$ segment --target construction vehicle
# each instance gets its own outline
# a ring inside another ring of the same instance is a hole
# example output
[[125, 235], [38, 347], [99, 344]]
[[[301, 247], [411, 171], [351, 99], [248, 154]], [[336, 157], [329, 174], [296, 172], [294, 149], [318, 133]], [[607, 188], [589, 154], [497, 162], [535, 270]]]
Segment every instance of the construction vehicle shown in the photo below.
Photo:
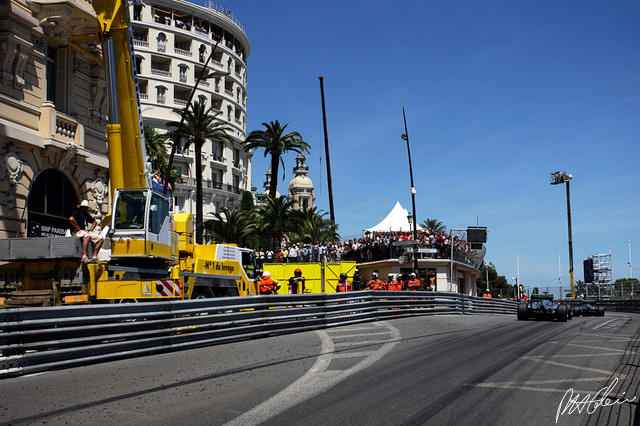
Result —
[[103, 234], [110, 239], [110, 251], [107, 258], [96, 264], [81, 262], [82, 246], [78, 237], [43, 237], [0, 240], [0, 261], [8, 262], [0, 266], [0, 296], [8, 306], [32, 306], [37, 305], [178, 299], [255, 294], [255, 259], [251, 250], [223, 244], [201, 245], [193, 244], [193, 220], [190, 214], [170, 214], [170, 197], [153, 189], [150, 169], [147, 160], [129, 24], [128, 3], [122, 0], [94, 0], [92, 4], [99, 23], [98, 39], [102, 42], [108, 97], [109, 123], [107, 127], [110, 191], [113, 210], [103, 224]]

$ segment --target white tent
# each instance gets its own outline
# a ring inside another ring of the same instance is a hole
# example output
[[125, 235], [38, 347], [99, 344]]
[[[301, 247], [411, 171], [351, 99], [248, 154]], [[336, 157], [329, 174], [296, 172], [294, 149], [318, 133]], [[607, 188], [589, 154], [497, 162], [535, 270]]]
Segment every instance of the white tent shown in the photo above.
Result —
[[375, 226], [364, 230], [364, 232], [384, 232], [411, 231], [412, 229], [409, 223], [408, 217], [409, 213], [407, 209], [403, 208], [398, 201], [390, 212], [382, 221]]

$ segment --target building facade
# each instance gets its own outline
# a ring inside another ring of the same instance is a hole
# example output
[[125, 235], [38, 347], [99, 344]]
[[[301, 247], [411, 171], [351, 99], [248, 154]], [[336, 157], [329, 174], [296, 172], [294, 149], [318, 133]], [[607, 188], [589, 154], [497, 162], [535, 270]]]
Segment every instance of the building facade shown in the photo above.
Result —
[[[0, 11], [0, 238], [64, 235], [69, 227], [68, 218], [72, 210], [83, 198], [89, 200], [94, 216], [101, 220], [110, 209], [106, 132], [107, 117], [104, 67], [101, 63], [101, 49], [95, 37], [97, 22], [91, 3], [83, 0], [69, 0], [53, 3], [46, 0], [5, 0]], [[213, 105], [227, 125], [233, 129], [234, 146], [203, 146], [204, 194], [205, 214], [210, 215], [222, 206], [233, 208], [239, 207], [242, 191], [251, 185], [251, 153], [244, 153], [240, 144], [246, 133], [246, 59], [249, 52], [249, 43], [242, 27], [231, 12], [216, 5], [201, 7], [183, 1], [159, 2], [140, 2], [130, 5], [142, 103], [143, 119], [146, 124], [161, 131], [166, 130], [166, 121], [179, 121], [179, 116], [173, 108], [183, 108], [197, 77], [214, 45], [219, 43], [207, 71], [224, 71], [228, 73], [220, 78], [201, 82], [193, 100]], [[192, 151], [176, 154], [176, 165], [182, 174], [173, 192], [177, 210], [195, 212], [195, 183]]]
[[0, 14], [0, 238], [63, 235], [69, 227], [68, 218], [72, 209], [83, 199], [88, 199], [98, 219], [109, 210], [108, 189], [108, 166], [105, 130], [106, 122], [104, 68], [95, 60], [100, 53], [94, 36], [97, 22], [90, 3], [81, 0], [52, 3], [45, 0], [4, 0]]
[[175, 212], [195, 212], [195, 160], [202, 163], [203, 177], [203, 212], [205, 220], [210, 218], [223, 207], [230, 209], [239, 209], [242, 192], [251, 188], [251, 154], [243, 150], [241, 142], [246, 138], [247, 66], [250, 44], [242, 26], [231, 11], [209, 1], [204, 7], [183, 0], [141, 0], [130, 4], [130, 12], [143, 117], [144, 123], [162, 133], [167, 131], [167, 122], [181, 120], [175, 110], [182, 110], [187, 104], [191, 92], [209, 57], [213, 53], [204, 74], [215, 72], [226, 75], [201, 80], [194, 94], [192, 102], [212, 106], [215, 114], [232, 130], [233, 144], [207, 143], [202, 150], [202, 158], [196, 160], [193, 147], [178, 153], [173, 162], [180, 175], [173, 192]]

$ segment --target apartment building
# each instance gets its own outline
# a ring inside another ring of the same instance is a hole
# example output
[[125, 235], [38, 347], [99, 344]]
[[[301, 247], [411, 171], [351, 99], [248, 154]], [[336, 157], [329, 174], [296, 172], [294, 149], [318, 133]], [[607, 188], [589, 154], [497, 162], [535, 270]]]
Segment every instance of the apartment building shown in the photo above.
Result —
[[205, 221], [223, 207], [239, 209], [242, 192], [251, 188], [251, 153], [244, 153], [241, 142], [246, 138], [247, 66], [250, 44], [242, 25], [230, 10], [213, 2], [207, 2], [204, 7], [182, 0], [143, 0], [130, 3], [130, 14], [144, 123], [162, 133], [167, 131], [166, 122], [180, 120], [176, 111], [185, 108], [194, 86], [205, 65], [209, 59], [204, 75], [213, 72], [222, 76], [200, 80], [191, 101], [212, 106], [220, 119], [232, 130], [233, 145], [208, 142], [202, 149], [202, 158], [194, 159], [194, 148], [181, 151], [174, 157], [174, 164], [181, 175], [173, 191], [175, 211], [195, 213], [195, 161], [201, 161], [203, 168], [203, 211]]

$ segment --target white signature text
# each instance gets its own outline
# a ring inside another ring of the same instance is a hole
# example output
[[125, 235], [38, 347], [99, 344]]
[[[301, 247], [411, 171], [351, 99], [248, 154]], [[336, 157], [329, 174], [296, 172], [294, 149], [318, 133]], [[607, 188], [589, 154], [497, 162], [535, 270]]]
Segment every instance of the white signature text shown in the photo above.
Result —
[[556, 415], [556, 424], [558, 421], [559, 417], [565, 414], [571, 414], [575, 412], [582, 413], [585, 409], [588, 414], [593, 414], [598, 408], [634, 402], [636, 401], [636, 396], [630, 399], [610, 398], [609, 396], [618, 382], [618, 378], [615, 378], [608, 386], [601, 389], [593, 395], [587, 393], [584, 397], [580, 394], [574, 394], [573, 388], [568, 389], [565, 393], [558, 407]]

